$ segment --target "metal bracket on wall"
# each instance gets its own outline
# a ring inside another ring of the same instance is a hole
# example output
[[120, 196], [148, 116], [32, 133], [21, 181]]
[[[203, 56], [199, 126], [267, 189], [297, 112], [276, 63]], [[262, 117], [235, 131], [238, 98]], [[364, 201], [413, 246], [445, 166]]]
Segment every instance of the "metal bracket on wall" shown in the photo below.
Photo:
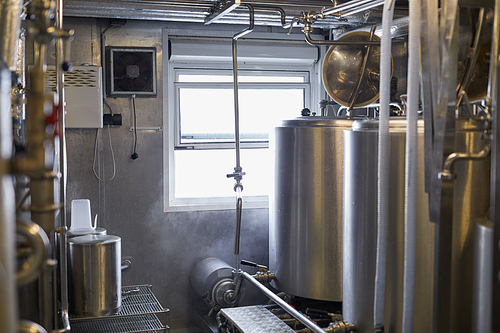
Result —
[[[142, 130], [147, 131], [151, 131], [162, 132], [163, 130], [164, 129], [160, 126], [156, 126], [144, 127], [137, 126], [137, 130], [140, 131]], [[136, 127], [132, 126], [130, 127], [129, 128], [129, 132], [134, 132], [136, 129]]]

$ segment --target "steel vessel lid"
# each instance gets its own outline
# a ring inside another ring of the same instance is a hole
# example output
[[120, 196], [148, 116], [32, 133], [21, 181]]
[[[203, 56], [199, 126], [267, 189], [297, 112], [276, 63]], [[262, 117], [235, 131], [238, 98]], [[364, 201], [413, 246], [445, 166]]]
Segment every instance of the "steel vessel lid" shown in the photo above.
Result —
[[350, 118], [331, 116], [305, 116], [291, 119], [283, 120], [280, 127], [350, 127], [355, 119], [367, 119], [363, 117], [355, 118], [350, 119]]
[[90, 228], [73, 229], [69, 229], [67, 233], [68, 237], [73, 237], [89, 235], [106, 235], [107, 231], [103, 228], [98, 227], [94, 229]]
[[82, 245], [107, 244], [119, 242], [121, 241], [121, 238], [117, 236], [111, 235], [86, 235], [84, 236], [80, 236], [74, 237], [68, 240], [68, 243]]
[[[351, 130], [355, 131], [378, 131], [379, 125], [379, 120], [370, 119], [372, 120], [357, 120], [353, 122]], [[391, 132], [406, 132], [406, 123], [407, 125], [406, 117], [399, 116], [397, 117], [392, 117], [389, 121], [389, 127]], [[417, 125], [419, 130], [424, 130], [424, 121], [420, 118]]]
[[[484, 117], [466, 118], [465, 117], [461, 118], [456, 118], [455, 125], [455, 131], [482, 131], [489, 130], [490, 124], [488, 120]], [[378, 130], [379, 125], [379, 121], [375, 119], [371, 119], [367, 120], [357, 120], [352, 123], [352, 131], [361, 131]], [[389, 121], [390, 132], [406, 131], [406, 117], [402, 116], [392, 117]], [[418, 122], [418, 126], [419, 130], [423, 130], [424, 126], [424, 120], [419, 118]]]

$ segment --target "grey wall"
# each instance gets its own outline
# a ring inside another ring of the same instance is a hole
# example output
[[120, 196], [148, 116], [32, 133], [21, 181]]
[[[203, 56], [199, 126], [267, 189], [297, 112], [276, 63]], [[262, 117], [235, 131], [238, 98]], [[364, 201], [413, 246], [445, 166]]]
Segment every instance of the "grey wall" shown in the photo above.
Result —
[[[162, 133], [143, 131], [138, 132], [137, 151], [140, 157], [132, 161], [133, 135], [128, 129], [133, 124], [131, 99], [127, 98], [109, 99], [109, 103], [115, 112], [123, 115], [123, 126], [110, 129], [116, 164], [116, 176], [112, 181], [101, 183], [93, 176], [92, 167], [96, 129], [67, 129], [68, 166], [68, 204], [72, 199], [89, 198], [92, 204], [92, 214], [99, 214], [99, 226], [106, 228], [109, 233], [122, 237], [122, 256], [132, 258], [133, 269], [123, 275], [123, 285], [152, 284], [155, 293], [164, 307], [171, 309], [168, 325], [175, 328], [191, 326], [193, 309], [204, 308], [204, 304], [191, 288], [189, 280], [191, 270], [203, 258], [216, 256], [234, 265], [233, 247], [234, 239], [235, 211], [163, 213], [163, 158]], [[162, 94], [162, 27], [170, 27], [167, 23], [130, 21], [124, 27], [111, 29], [106, 33], [107, 45], [157, 47], [158, 97], [137, 99], [137, 126], [162, 126], [164, 100], [169, 97]], [[75, 38], [72, 44], [71, 59], [75, 66], [84, 63], [100, 65], [100, 32], [110, 24], [108, 20], [65, 18], [65, 28], [75, 29]], [[241, 247], [241, 257], [264, 264], [268, 264], [268, 209], [263, 209], [244, 210]], [[112, 162], [107, 129], [99, 130], [99, 145], [96, 168], [104, 172], [105, 180], [112, 175]], [[202, 24], [188, 28], [205, 29]], [[183, 27], [179, 23], [174, 28]]]

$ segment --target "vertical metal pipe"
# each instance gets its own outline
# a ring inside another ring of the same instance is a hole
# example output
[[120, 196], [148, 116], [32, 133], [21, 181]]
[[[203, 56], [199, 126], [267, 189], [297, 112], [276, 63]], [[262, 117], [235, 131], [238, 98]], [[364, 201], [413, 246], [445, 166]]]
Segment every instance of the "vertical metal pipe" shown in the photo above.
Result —
[[18, 319], [15, 274], [15, 198], [14, 189], [11, 175], [10, 174], [10, 163], [12, 151], [12, 131], [10, 89], [11, 81], [10, 72], [4, 64], [0, 60], [0, 282], [0, 333], [12, 333], [17, 331]]
[[454, 184], [453, 179], [439, 176], [443, 168], [443, 162], [449, 155], [455, 151], [455, 143], [456, 119], [455, 115], [456, 101], [457, 72], [458, 36], [459, 13], [457, 0], [443, 2], [440, 30], [441, 38], [440, 43], [442, 60], [439, 88], [439, 103], [435, 122], [433, 162], [433, 172], [431, 180], [430, 207], [430, 213], [431, 221], [438, 222], [436, 226], [435, 275], [434, 297], [435, 301], [433, 318], [434, 322], [433, 332], [438, 333], [446, 333], [451, 331], [452, 305], [452, 271], [454, 216], [453, 211]]
[[[500, 240], [500, 146], [499, 142], [500, 122], [500, 115], [499, 110], [500, 104], [500, 62], [499, 58], [500, 52], [500, 40], [499, 36], [500, 26], [500, 0], [495, 0], [492, 46], [491, 49], [491, 62], [489, 80], [489, 90], [488, 95], [491, 106], [492, 122], [492, 136], [491, 165], [490, 220], [494, 226], [494, 240], [493, 244], [499, 244]], [[491, 278], [493, 282], [492, 299], [492, 313], [496, 314], [500, 313], [500, 250], [497, 246], [493, 246], [493, 270]], [[496, 315], [491, 318], [493, 331], [500, 332], [500, 316]]]
[[[60, 218], [61, 226], [66, 226], [66, 183], [67, 177], [66, 148], [65, 125], [65, 107], [64, 84], [64, 72], [62, 67], [64, 60], [64, 42], [62, 38], [59, 38], [56, 43], [56, 85], [59, 107], [58, 130], [60, 141], [60, 175], [61, 179], [60, 184], [60, 201], [61, 205], [60, 212]], [[56, 28], [62, 30], [63, 26], [63, 0], [57, 0], [56, 15]], [[69, 39], [66, 43], [70, 43]]]
[[[65, 120], [65, 108], [64, 79], [63, 62], [69, 60], [64, 58], [64, 43], [63, 39], [59, 38], [56, 43], [56, 85], [59, 107], [58, 129], [59, 139], [59, 161], [54, 161], [59, 163], [60, 178], [59, 179], [60, 191], [59, 206], [60, 228], [56, 236], [59, 241], [59, 265], [58, 269], [59, 273], [61, 314], [63, 327], [69, 329], [68, 298], [68, 284], [66, 230], [67, 223], [66, 219], [67, 193], [67, 160], [66, 143]], [[57, 0], [56, 11], [56, 29], [63, 30], [63, 0]], [[58, 308], [55, 309], [54, 317], [58, 316]], [[71, 43], [67, 39], [65, 43]]]
[[240, 148], [239, 125], [239, 105], [238, 82], [237, 57], [237, 37], [235, 36], [232, 41], [232, 50], [233, 72], [233, 90], [234, 106], [235, 128], [235, 138], [236, 160], [236, 165], [234, 171], [237, 172], [241, 172], [240, 157]]
[[[249, 10], [250, 20], [249, 27], [238, 33], [233, 36], [232, 43], [232, 52], [233, 74], [233, 82], [234, 104], [235, 128], [235, 135], [236, 157], [236, 165], [234, 169], [236, 173], [241, 172], [242, 170], [240, 162], [240, 147], [239, 124], [239, 105], [238, 82], [237, 53], [237, 40], [242, 37], [252, 32], [254, 28], [254, 10], [252, 6], [248, 4], [245, 4]], [[236, 178], [238, 185], [241, 179]]]
[[2, 36], [2, 41], [0, 44], [0, 59], [4, 61], [11, 71], [15, 71], [17, 64], [17, 50], [21, 19], [22, 4], [23, 2], [19, 0], [0, 0], [0, 36]]
[[249, 27], [238, 33], [233, 36], [232, 43], [233, 80], [234, 105], [235, 127], [235, 139], [236, 161], [236, 165], [234, 169], [234, 179], [236, 180], [236, 184], [234, 188], [237, 193], [236, 222], [235, 248], [234, 250], [236, 263], [235, 264], [236, 270], [239, 271], [239, 257], [240, 239], [241, 221], [242, 203], [241, 192], [243, 188], [240, 182], [243, 175], [240, 160], [240, 146], [239, 123], [239, 110], [238, 87], [237, 55], [237, 40], [241, 37], [253, 31], [254, 27], [254, 10], [251, 5], [247, 4], [249, 10], [250, 20]]
[[473, 304], [472, 325], [471, 332], [491, 332], [492, 308], [491, 310], [492, 300], [491, 296], [492, 290], [491, 278], [493, 271], [493, 254], [491, 250], [494, 248], [493, 241], [493, 225], [490, 221], [485, 219], [476, 223], [475, 232], [474, 274], [473, 293]]

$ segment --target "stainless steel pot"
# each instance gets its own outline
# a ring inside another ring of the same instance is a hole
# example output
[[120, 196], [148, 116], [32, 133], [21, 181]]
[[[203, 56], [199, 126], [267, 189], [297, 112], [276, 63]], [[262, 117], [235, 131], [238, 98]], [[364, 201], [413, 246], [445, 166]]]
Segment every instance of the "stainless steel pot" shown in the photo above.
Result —
[[78, 317], [92, 317], [116, 314], [121, 308], [121, 238], [117, 236], [107, 235], [89, 235], [74, 237], [68, 240], [69, 248], [69, 258], [68, 258], [70, 290], [69, 296], [70, 306], [70, 315]]

